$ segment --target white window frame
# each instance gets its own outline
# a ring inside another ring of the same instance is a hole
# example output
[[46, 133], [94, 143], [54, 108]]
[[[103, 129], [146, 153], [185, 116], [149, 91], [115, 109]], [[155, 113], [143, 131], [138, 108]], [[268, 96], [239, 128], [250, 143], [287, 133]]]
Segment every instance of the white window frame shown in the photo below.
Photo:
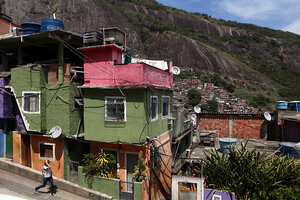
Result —
[[[126, 97], [114, 96], [105, 96], [105, 121], [110, 122], [125, 122], [127, 121], [126, 114]], [[123, 99], [124, 105], [124, 120], [122, 121], [107, 119], [107, 100], [108, 98]]]
[[222, 200], [222, 196], [220, 195], [218, 195], [214, 194], [212, 198], [212, 200], [215, 200], [215, 196], [217, 198], [219, 198], [219, 200]]
[[[47, 160], [54, 161], [55, 159], [55, 144], [54, 143], [50, 143], [40, 142], [38, 143], [39, 153], [39, 159], [43, 160]], [[40, 145], [48, 145], [52, 146], [53, 149], [53, 153], [52, 158], [42, 157], [41, 158], [40, 152], [41, 154], [40, 149]]]
[[[159, 104], [158, 100], [158, 96], [150, 96], [150, 114], [151, 122], [158, 120], [158, 108]], [[155, 118], [152, 118], [152, 98], [156, 98], [157, 102], [156, 110], [156, 114]]]
[[[162, 96], [161, 99], [161, 104], [162, 112], [161, 110], [162, 118], [163, 119], [165, 119], [169, 117], [170, 115], [170, 96]], [[163, 113], [163, 103], [164, 103], [163, 99], [166, 98], [168, 99], [168, 114], [164, 116]]]
[[[32, 114], [40, 114], [41, 99], [41, 95], [39, 94], [42, 92], [32, 91], [23, 91], [22, 94], [22, 107], [23, 113]], [[38, 94], [39, 100], [39, 104], [38, 109], [39, 107], [38, 111], [34, 112], [28, 111], [25, 110], [25, 94], [29, 94], [27, 93], [32, 94]]]

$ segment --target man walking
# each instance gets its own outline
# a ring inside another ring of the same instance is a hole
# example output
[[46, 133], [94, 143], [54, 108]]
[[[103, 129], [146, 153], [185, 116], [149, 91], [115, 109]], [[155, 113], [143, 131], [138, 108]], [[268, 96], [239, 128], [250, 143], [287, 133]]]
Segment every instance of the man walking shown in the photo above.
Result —
[[53, 181], [51, 168], [50, 163], [49, 159], [48, 161], [47, 159], [44, 164], [42, 172], [43, 176], [43, 184], [35, 188], [35, 192], [38, 192], [39, 189], [46, 186], [48, 181], [49, 181], [50, 185], [51, 185], [50, 189], [52, 197], [53, 196], [55, 196], [55, 190]]

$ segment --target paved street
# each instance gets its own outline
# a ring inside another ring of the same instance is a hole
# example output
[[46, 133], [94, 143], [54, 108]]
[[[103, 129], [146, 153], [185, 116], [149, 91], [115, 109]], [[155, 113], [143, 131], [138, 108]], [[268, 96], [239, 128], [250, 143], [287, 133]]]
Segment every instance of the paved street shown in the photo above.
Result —
[[14, 199], [19, 200], [20, 199], [31, 200], [82, 200], [86, 199], [86, 198], [78, 196], [68, 192], [59, 189], [58, 187], [57, 192], [57, 193], [55, 197], [51, 196], [51, 194], [48, 190], [49, 184], [44, 188], [39, 189], [40, 192], [36, 194], [34, 191], [35, 187], [41, 184], [40, 182], [37, 182], [27, 178], [13, 174], [7, 171], [0, 169], [0, 199], [3, 200], [13, 200], [12, 196], [17, 197]]

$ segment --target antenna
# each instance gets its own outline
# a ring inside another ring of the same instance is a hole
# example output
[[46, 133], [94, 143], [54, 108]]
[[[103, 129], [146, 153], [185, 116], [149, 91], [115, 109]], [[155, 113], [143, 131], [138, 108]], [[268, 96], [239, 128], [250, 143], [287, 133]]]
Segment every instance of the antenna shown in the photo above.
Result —
[[267, 121], [271, 121], [272, 119], [272, 118], [270, 114], [271, 113], [265, 112], [264, 113], [264, 117]]
[[176, 75], [179, 75], [181, 70], [180, 69], [179, 67], [175, 66], [173, 66], [171, 70], [172, 73]]
[[197, 113], [201, 113], [201, 108], [197, 105], [195, 106], [194, 107], [194, 111]]
[[58, 138], [62, 133], [62, 129], [58, 126], [54, 126], [53, 129], [52, 127], [49, 133], [50, 137], [54, 138]]
[[191, 117], [191, 119], [193, 123], [193, 125], [196, 125], [197, 118], [196, 114], [192, 114]]

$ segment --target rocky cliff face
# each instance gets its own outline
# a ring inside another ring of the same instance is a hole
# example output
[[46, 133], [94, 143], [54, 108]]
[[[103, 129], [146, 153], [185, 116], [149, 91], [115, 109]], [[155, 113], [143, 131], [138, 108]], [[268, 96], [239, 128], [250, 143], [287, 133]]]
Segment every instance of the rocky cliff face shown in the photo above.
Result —
[[24, 1], [14, 0], [0, 0], [0, 4], [1, 12], [11, 17], [14, 23], [19, 24], [25, 21], [39, 22], [46, 17], [51, 17], [54, 12], [57, 18], [63, 21], [66, 30], [81, 33], [88, 31], [97, 30], [103, 27], [112, 27], [116, 26], [125, 31], [128, 35], [128, 45], [132, 50], [132, 54], [150, 58], [151, 59], [172, 59], [175, 65], [185, 68], [197, 68], [239, 79], [261, 82], [268, 85], [272, 85], [271, 81], [275, 80], [271, 78], [267, 80], [268, 72], [264, 73], [263, 68], [265, 64], [270, 68], [277, 67], [285, 69], [300, 70], [300, 51], [299, 46], [292, 45], [281, 37], [277, 38], [266, 36], [251, 30], [238, 27], [232, 27], [204, 15], [189, 13], [172, 8], [163, 6], [152, 0], [67, 0], [28, 0]]

